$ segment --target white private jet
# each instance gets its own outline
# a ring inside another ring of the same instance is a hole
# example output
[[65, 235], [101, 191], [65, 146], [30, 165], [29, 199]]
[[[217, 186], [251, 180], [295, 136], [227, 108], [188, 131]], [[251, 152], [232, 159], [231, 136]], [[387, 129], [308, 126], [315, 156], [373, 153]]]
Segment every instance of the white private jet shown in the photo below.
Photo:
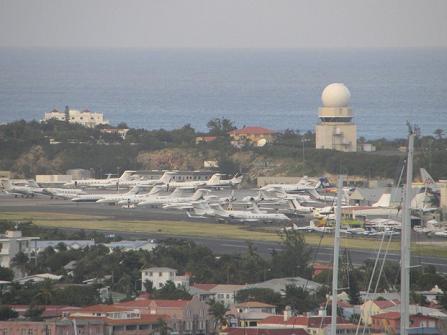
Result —
[[[140, 207], [148, 206], [155, 207], [165, 207], [182, 204], [194, 202], [202, 199], [210, 190], [202, 189], [198, 189], [190, 196], [175, 196], [174, 192], [170, 195], [162, 197], [148, 198], [141, 202], [137, 204]], [[189, 189], [191, 188], [186, 188]]]
[[136, 171], [125, 170], [120, 178], [111, 178], [109, 174], [108, 179], [95, 179], [93, 178], [81, 180], [75, 180], [68, 183], [64, 184], [65, 187], [96, 188], [103, 188], [118, 187], [120, 183], [126, 182], [129, 178]]
[[233, 210], [224, 210], [220, 204], [211, 204], [211, 206], [217, 216], [231, 222], [266, 222], [271, 223], [278, 222], [291, 221], [285, 214], [279, 213], [255, 213], [251, 211]]
[[308, 226], [296, 226], [298, 225], [294, 224], [291, 226], [283, 228], [283, 231], [287, 231], [291, 230], [298, 231], [313, 232], [326, 233], [330, 233], [333, 231], [333, 227], [327, 226], [316, 226], [313, 220], [311, 220]]
[[17, 198], [18, 197], [35, 197], [33, 196], [44, 194], [44, 189], [39, 186], [34, 180], [12, 180], [6, 179], [2, 181], [2, 186], [5, 193], [13, 195]]
[[71, 199], [78, 196], [87, 194], [86, 192], [80, 189], [76, 189], [56, 188], [43, 188], [43, 193], [53, 198], [67, 199]]
[[316, 189], [328, 186], [329, 184], [326, 178], [321, 178], [318, 180], [314, 178], [310, 178], [304, 175], [296, 184], [269, 184], [260, 188], [263, 190], [267, 190], [278, 189], [282, 190], [287, 193], [293, 193], [312, 189]]
[[80, 195], [75, 197], [71, 199], [71, 201], [76, 202], [99, 202], [99, 200], [107, 200], [102, 203], [108, 203], [110, 199], [111, 203], [115, 202], [117, 198], [127, 197], [131, 195], [137, 194], [141, 192], [142, 188], [138, 186], [136, 186], [126, 193], [110, 193], [90, 194]]

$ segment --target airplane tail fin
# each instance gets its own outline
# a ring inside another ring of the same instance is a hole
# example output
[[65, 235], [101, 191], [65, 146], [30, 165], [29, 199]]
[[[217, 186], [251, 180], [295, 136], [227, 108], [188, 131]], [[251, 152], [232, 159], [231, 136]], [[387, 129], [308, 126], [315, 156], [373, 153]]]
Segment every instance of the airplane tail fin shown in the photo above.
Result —
[[144, 189], [142, 188], [144, 187], [137, 185], [133, 187], [129, 190], [128, 194], [137, 194], [142, 193], [140, 192]]
[[391, 203], [391, 194], [389, 193], [383, 193], [379, 199], [376, 203], [372, 204], [372, 207], [390, 207]]
[[197, 201], [198, 200], [203, 199], [204, 195], [209, 192], [209, 190], [203, 189], [198, 189], [193, 195], [192, 197], [193, 201]]
[[437, 186], [434, 180], [431, 176], [424, 168], [420, 168], [420, 172], [422, 181], [423, 181], [424, 185], [426, 188], [431, 187]]
[[136, 172], [137, 171], [126, 170], [126, 172], [125, 170], [121, 176], [118, 180], [121, 181], [127, 181], [131, 178], [128, 178]]
[[236, 174], [231, 180], [231, 184], [233, 185], [237, 185], [241, 183], [242, 183], [243, 177], [243, 175], [237, 176]]
[[172, 172], [166, 171], [160, 178], [160, 182], [164, 183], [162, 184], [167, 184], [173, 179], [173, 175]]
[[226, 212], [222, 207], [220, 204], [216, 203], [212, 204], [210, 204], [210, 207], [213, 209], [216, 214], [225, 215], [226, 213]]
[[153, 187], [148, 194], [151, 195], [157, 194], [161, 192], [161, 191], [165, 189], [164, 186], [157, 185]]
[[11, 189], [12, 186], [10, 180], [8, 179], [0, 179], [0, 187], [4, 190], [6, 191]]
[[316, 190], [317, 189], [310, 189], [308, 190], [307, 190], [310, 195], [314, 198], [318, 200], [322, 197], [321, 196]]
[[220, 181], [222, 176], [220, 173], [215, 173], [217, 174], [213, 174], [209, 180], [208, 179], [207, 185], [211, 185], [210, 186], [219, 184]]

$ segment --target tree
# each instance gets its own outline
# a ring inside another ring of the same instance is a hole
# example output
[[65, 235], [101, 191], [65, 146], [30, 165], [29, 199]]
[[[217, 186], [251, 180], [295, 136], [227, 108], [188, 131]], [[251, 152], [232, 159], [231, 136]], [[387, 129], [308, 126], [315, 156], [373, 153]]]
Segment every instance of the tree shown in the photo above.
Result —
[[227, 136], [229, 131], [236, 129], [236, 128], [233, 123], [233, 122], [228, 119], [224, 118], [218, 119], [220, 118], [214, 118], [207, 123], [207, 126], [209, 130], [209, 134], [211, 135], [218, 136]]
[[158, 328], [158, 331], [159, 335], [168, 335], [171, 330], [167, 323], [163, 318], [159, 318], [156, 324], [154, 325], [157, 330]]
[[11, 261], [11, 264], [12, 266], [17, 268], [23, 275], [26, 273], [27, 265], [29, 260], [28, 256], [24, 253], [22, 252], [20, 252], [16, 254]]
[[310, 264], [311, 256], [311, 248], [306, 243], [303, 236], [300, 232], [287, 230], [281, 234], [283, 250], [279, 251], [280, 252], [274, 251], [272, 254], [271, 265], [272, 273], [276, 273], [280, 277], [291, 277], [300, 276], [306, 278], [311, 278], [311, 272]]
[[213, 316], [215, 321], [215, 325], [214, 329], [216, 330], [227, 324], [226, 323], [225, 315], [228, 310], [229, 310], [223, 303], [216, 301], [214, 299], [208, 302], [209, 307], [210, 306], [209, 310], [209, 314]]
[[146, 292], [151, 293], [154, 291], [153, 282], [149, 280], [145, 280], [143, 284], [144, 288]]
[[14, 277], [14, 273], [11, 269], [0, 266], [0, 280], [5, 281], [12, 281]]
[[38, 292], [34, 297], [34, 299], [33, 299], [35, 303], [40, 304], [47, 305], [52, 303], [53, 298], [54, 294], [54, 290], [52, 281], [48, 279], [46, 279], [42, 284]]
[[437, 128], [434, 132], [434, 136], [435, 135], [437, 139], [441, 140], [443, 138], [444, 134], [444, 130], [438, 128], [438, 130]]
[[32, 321], [41, 321], [42, 319], [42, 315], [45, 310], [45, 308], [40, 306], [37, 306], [33, 304], [31, 304], [27, 310], [25, 312], [24, 316]]
[[183, 286], [181, 287], [176, 287], [173, 281], [167, 281], [165, 285], [161, 288], [153, 292], [153, 295], [154, 299], [163, 299], [172, 300], [183, 299], [188, 300], [192, 298], [192, 297], [186, 290]]
[[11, 319], [17, 318], [18, 314], [15, 310], [12, 309], [8, 306], [0, 306], [0, 321], [3, 321]]
[[314, 296], [310, 294], [308, 290], [304, 289], [304, 288], [293, 285], [286, 285], [285, 291], [284, 304], [290, 306], [294, 312], [298, 314], [302, 314], [306, 312], [310, 312], [319, 306]]
[[249, 301], [257, 301], [266, 303], [278, 306], [280, 306], [282, 299], [281, 294], [276, 292], [271, 289], [265, 288], [250, 288], [248, 289], [244, 289], [237, 292], [235, 299], [239, 303]]

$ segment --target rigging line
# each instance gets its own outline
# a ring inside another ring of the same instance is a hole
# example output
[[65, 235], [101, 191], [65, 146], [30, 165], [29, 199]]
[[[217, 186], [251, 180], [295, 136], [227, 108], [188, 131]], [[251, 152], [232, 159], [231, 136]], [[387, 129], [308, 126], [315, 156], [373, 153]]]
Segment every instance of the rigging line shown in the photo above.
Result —
[[[368, 299], [370, 292], [374, 275], [377, 267], [378, 261], [380, 257], [381, 252], [383, 245], [385, 234], [383, 234], [382, 237], [381, 241], [377, 254], [372, 272], [369, 283], [367, 291], [365, 297], [364, 301], [368, 301]], [[355, 335], [358, 335], [359, 330], [361, 321], [362, 321], [362, 314], [366, 314], [364, 312], [360, 314], [360, 315], [357, 326]]]
[[[383, 272], [384, 266], [388, 253], [390, 245], [392, 238], [392, 234], [390, 234], [389, 237], [386, 248], [384, 252], [383, 258], [381, 264], [381, 265], [377, 279], [374, 290], [374, 294], [378, 293], [377, 292], [381, 277]], [[363, 328], [362, 335], [365, 335], [366, 327], [365, 323], [363, 326]]]

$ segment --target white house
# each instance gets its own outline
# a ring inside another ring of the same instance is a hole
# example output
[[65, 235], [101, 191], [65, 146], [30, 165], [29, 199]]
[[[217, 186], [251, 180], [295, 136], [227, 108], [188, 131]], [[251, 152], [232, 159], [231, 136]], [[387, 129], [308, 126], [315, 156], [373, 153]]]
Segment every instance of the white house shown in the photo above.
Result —
[[189, 275], [179, 276], [176, 275], [177, 270], [172, 268], [164, 267], [150, 267], [152, 268], [142, 269], [142, 290], [145, 291], [144, 283], [148, 280], [152, 282], [154, 288], [158, 289], [163, 287], [168, 281], [172, 281], [176, 287], [182, 287], [189, 288]]

